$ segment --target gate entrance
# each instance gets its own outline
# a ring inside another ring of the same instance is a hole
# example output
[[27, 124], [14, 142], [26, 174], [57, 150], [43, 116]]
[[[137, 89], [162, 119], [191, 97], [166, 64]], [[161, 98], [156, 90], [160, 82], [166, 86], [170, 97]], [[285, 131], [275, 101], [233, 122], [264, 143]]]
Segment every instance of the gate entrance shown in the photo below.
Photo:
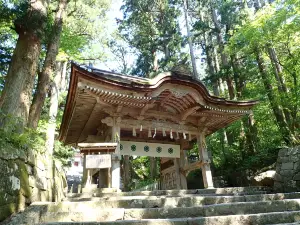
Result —
[[[107, 178], [107, 187], [121, 188], [120, 155], [142, 155], [161, 158], [161, 165], [162, 187], [167, 189], [171, 188], [186, 189], [186, 174], [196, 168], [201, 168], [205, 188], [213, 188], [212, 176], [210, 168], [210, 162], [205, 141], [205, 137], [241, 118], [243, 116], [251, 113], [251, 108], [258, 102], [252, 101], [244, 102], [230, 101], [210, 95], [204, 85], [187, 74], [177, 71], [163, 73], [152, 79], [123, 75], [96, 69], [85, 68], [72, 64], [69, 92], [61, 127], [59, 139], [66, 144], [78, 146], [85, 156], [84, 187], [91, 184], [87, 182], [94, 172], [99, 172], [99, 181], [101, 176]], [[111, 154], [111, 167], [100, 169], [88, 169], [86, 156], [94, 154]], [[192, 148], [194, 143], [197, 143], [199, 154], [199, 161], [189, 164], [186, 159], [186, 151]], [[125, 176], [122, 182], [128, 182]], [[171, 169], [165, 165], [173, 165]]]

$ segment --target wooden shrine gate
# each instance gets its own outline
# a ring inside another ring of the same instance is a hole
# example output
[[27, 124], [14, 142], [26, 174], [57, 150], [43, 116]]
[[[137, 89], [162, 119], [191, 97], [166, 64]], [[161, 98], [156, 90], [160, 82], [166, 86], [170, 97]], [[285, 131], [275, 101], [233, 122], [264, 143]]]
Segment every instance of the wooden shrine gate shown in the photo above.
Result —
[[[201, 168], [205, 188], [212, 188], [213, 184], [206, 144], [205, 137], [241, 118], [243, 116], [251, 113], [251, 109], [257, 102], [253, 101], [241, 102], [227, 100], [210, 95], [204, 85], [198, 80], [193, 79], [189, 74], [176, 71], [161, 74], [152, 79], [138, 77], [119, 74], [92, 68], [85, 68], [72, 64], [69, 92], [61, 126], [59, 139], [66, 144], [80, 147], [83, 154], [111, 154], [111, 168], [99, 169], [99, 177], [102, 169], [107, 181], [107, 187], [121, 188], [120, 155], [143, 155], [162, 158], [162, 165], [168, 161], [172, 164], [172, 171], [162, 170], [163, 188], [186, 189], [186, 174], [192, 169]], [[187, 164], [185, 155], [185, 151], [191, 149], [196, 142], [199, 150], [200, 161], [193, 164]], [[87, 177], [94, 175], [89, 173], [86, 164], [84, 181], [87, 186]]]

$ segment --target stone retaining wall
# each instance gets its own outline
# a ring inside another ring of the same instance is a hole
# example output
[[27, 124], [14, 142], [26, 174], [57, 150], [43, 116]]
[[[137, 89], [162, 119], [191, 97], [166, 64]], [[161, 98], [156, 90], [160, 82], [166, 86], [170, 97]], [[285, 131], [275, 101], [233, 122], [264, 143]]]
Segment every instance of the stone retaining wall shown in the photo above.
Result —
[[274, 191], [279, 192], [289, 192], [300, 191], [300, 146], [297, 146], [299, 147], [281, 149], [278, 154], [278, 158], [276, 164], [276, 173], [274, 179]]
[[22, 210], [33, 202], [40, 201], [60, 201], [65, 195], [67, 184], [65, 177], [65, 174], [61, 166], [54, 162], [51, 157], [44, 154], [38, 154], [31, 151], [20, 150], [9, 146], [0, 147], [0, 222], [13, 213]]

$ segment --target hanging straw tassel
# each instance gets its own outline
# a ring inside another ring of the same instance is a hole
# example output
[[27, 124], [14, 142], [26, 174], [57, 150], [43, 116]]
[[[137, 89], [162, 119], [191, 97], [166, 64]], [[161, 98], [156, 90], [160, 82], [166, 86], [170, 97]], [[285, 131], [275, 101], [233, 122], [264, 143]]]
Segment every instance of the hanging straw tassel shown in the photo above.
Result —
[[136, 129], [137, 128], [133, 127], [133, 136], [136, 136]]
[[143, 129], [142, 124], [140, 127], [140, 131], [144, 130]]
[[173, 135], [172, 130], [171, 128], [170, 134], [170, 138], [173, 139]]
[[183, 134], [184, 139], [186, 139], [186, 135], [184, 131]]
[[148, 137], [151, 138], [152, 137], [151, 133], [151, 129], [149, 127], [148, 130]]
[[179, 139], [179, 134], [180, 133], [176, 132], [176, 139]]
[[156, 134], [156, 129], [155, 127], [153, 138], [155, 138]]
[[162, 131], [163, 133], [163, 137], [166, 137], [166, 132], [164, 127]]

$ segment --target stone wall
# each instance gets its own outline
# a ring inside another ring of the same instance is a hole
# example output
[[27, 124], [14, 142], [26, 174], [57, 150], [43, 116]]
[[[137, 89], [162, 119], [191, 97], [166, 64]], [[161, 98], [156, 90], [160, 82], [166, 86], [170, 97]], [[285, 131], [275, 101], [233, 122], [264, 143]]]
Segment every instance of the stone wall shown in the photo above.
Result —
[[300, 146], [297, 146], [299, 147], [281, 149], [278, 154], [278, 158], [276, 164], [276, 173], [274, 177], [274, 191], [279, 192], [289, 192], [300, 191]]
[[38, 154], [31, 151], [20, 150], [9, 146], [0, 147], [0, 222], [13, 213], [23, 210], [27, 206], [36, 201], [59, 201], [65, 196], [67, 188], [67, 183], [65, 178], [65, 174], [61, 166], [56, 163], [48, 156], [44, 154]]

